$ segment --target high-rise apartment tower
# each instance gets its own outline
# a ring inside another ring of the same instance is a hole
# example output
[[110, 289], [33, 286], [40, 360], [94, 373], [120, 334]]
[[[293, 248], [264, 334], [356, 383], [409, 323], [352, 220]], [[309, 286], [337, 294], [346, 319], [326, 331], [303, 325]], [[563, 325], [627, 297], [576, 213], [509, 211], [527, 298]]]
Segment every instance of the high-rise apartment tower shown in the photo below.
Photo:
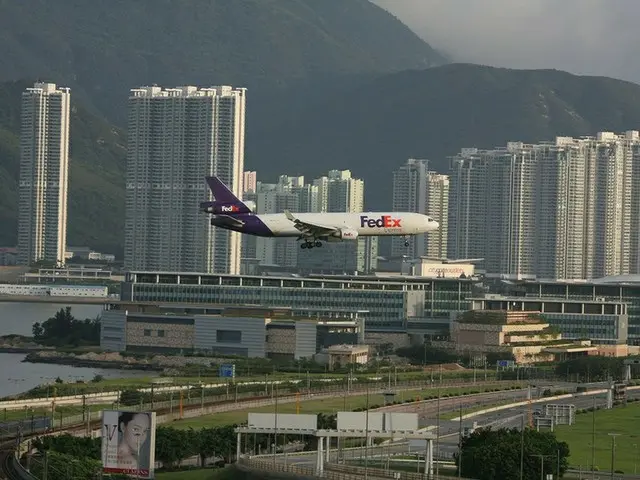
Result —
[[19, 210], [18, 229], [18, 260], [20, 264], [27, 265], [40, 261], [61, 264], [65, 261], [67, 218], [68, 172], [70, 116], [70, 90], [66, 88], [58, 88], [54, 83], [36, 83], [22, 94], [22, 110], [20, 146]]
[[240, 273], [241, 238], [238, 233], [212, 227], [209, 218], [198, 210], [200, 202], [213, 199], [203, 177], [216, 174], [241, 199], [243, 190], [246, 89], [224, 86], [199, 89], [193, 86], [164, 89], [155, 86], [132, 89], [129, 96], [127, 187], [125, 236], [125, 266], [130, 269], [228, 273]]

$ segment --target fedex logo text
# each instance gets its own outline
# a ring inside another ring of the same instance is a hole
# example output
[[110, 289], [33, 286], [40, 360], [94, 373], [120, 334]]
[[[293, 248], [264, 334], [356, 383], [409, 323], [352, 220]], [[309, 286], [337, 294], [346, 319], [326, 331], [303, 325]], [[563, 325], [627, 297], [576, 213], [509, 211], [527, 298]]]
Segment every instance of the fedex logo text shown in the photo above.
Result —
[[388, 215], [384, 215], [378, 218], [370, 218], [366, 215], [360, 216], [361, 222], [361, 227], [366, 227], [373, 228], [377, 227], [382, 228], [401, 228], [401, 219], [395, 218]]
[[220, 208], [222, 212], [235, 212], [239, 211], [239, 208], [236, 206], [230, 205], [232, 206], [221, 206]]

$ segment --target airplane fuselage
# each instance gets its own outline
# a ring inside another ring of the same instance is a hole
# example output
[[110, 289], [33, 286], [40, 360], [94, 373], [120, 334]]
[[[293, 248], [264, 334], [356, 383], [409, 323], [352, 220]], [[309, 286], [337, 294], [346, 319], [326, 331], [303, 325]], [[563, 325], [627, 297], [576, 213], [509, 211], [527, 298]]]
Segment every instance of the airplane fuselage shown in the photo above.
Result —
[[[361, 236], [392, 236], [415, 235], [436, 230], [439, 224], [426, 215], [408, 212], [363, 212], [361, 213], [296, 213], [294, 217], [300, 221], [329, 226], [339, 229], [342, 233], [342, 239], [354, 239]], [[212, 225], [246, 234], [264, 237], [300, 237], [301, 233], [284, 213], [274, 214], [249, 214], [217, 215], [212, 218]]]

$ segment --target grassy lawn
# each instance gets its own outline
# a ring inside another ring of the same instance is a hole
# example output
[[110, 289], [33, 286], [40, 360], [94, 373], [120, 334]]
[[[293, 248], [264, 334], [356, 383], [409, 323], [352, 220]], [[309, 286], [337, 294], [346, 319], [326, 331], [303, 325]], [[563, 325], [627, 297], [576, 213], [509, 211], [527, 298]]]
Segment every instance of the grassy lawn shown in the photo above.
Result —
[[[617, 407], [611, 410], [600, 410], [595, 412], [595, 429], [596, 433], [595, 450], [595, 465], [600, 470], [611, 470], [611, 457], [612, 439], [607, 433], [619, 433], [620, 435], [616, 437], [615, 470], [620, 470], [626, 473], [634, 473], [634, 464], [636, 460], [639, 471], [640, 467], [639, 455], [640, 451], [640, 403], [630, 403], [625, 407]], [[565, 441], [570, 445], [570, 452], [569, 464], [576, 468], [582, 465], [584, 470], [591, 465], [593, 420], [592, 412], [576, 415], [576, 423], [572, 426], [558, 426], [556, 430], [558, 439]]]
[[[367, 404], [367, 395], [357, 395], [359, 396], [341, 397], [337, 396], [329, 399], [300, 401], [300, 410], [296, 413], [296, 402], [278, 405], [278, 413], [292, 413], [311, 414], [326, 413], [331, 414], [340, 411], [351, 411], [358, 408], [364, 408]], [[275, 413], [275, 404], [270, 406], [260, 407], [239, 411], [223, 412], [206, 416], [174, 421], [171, 426], [184, 429], [192, 428], [196, 429], [224, 425], [246, 423], [248, 412]], [[396, 399], [400, 401], [427, 397], [435, 395], [438, 390], [434, 388], [399, 392]], [[458, 388], [443, 388], [440, 394], [449, 396], [482, 391], [479, 387], [462, 387]], [[380, 394], [369, 394], [369, 406], [384, 406], [384, 397]]]
[[[98, 382], [71, 382], [51, 385], [50, 389], [56, 388], [57, 396], [108, 391], [136, 388], [147, 388], [159, 380], [172, 380], [164, 385], [159, 383], [158, 387], [169, 385], [197, 385], [201, 382], [208, 384], [221, 383], [226, 383], [226, 379], [213, 375], [208, 371], [207, 375], [197, 376], [176, 376], [170, 378], [152, 374], [148, 376], [104, 379]], [[306, 383], [307, 376], [305, 372], [297, 373], [281, 373], [275, 372], [268, 375], [253, 375], [248, 377], [236, 376], [236, 382], [263, 382], [265, 378], [269, 381], [280, 380], [299, 380]], [[439, 372], [432, 373], [419, 371], [405, 372], [398, 371], [396, 376], [392, 370], [392, 379], [397, 378], [397, 382], [432, 378], [437, 381], [439, 377]], [[473, 378], [473, 371], [467, 370], [459, 371], [442, 371], [442, 378], [447, 380], [458, 379], [468, 379]], [[377, 378], [381, 378], [383, 383], [387, 379], [389, 374], [386, 369], [377, 373], [354, 373], [354, 376], [361, 380]], [[309, 375], [311, 381], [331, 378], [344, 379], [347, 374], [341, 373], [313, 373]], [[484, 371], [477, 370], [475, 375], [478, 381], [484, 381]], [[488, 371], [487, 380], [495, 380], [495, 372]], [[49, 393], [52, 397], [54, 393], [52, 389]]]

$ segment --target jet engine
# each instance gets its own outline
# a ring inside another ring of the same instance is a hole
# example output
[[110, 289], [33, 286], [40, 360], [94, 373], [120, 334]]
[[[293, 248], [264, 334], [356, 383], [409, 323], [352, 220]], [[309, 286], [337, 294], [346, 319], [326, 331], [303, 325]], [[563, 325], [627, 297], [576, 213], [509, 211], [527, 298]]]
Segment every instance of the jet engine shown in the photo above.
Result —
[[348, 228], [343, 228], [334, 233], [333, 236], [338, 238], [341, 240], [356, 240], [358, 237], [358, 233], [356, 230]]

